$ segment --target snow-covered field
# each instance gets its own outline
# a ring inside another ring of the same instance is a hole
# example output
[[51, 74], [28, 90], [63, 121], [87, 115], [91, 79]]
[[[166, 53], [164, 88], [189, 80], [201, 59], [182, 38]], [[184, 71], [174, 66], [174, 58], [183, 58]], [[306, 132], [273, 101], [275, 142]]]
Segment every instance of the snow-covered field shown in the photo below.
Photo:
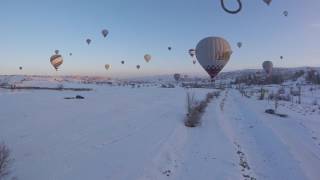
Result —
[[[250, 98], [244, 97], [235, 89], [227, 89], [221, 92], [221, 96], [211, 102], [202, 118], [202, 123], [200, 127], [192, 128], [185, 127], [183, 121], [186, 115], [186, 92], [191, 91], [195, 93], [197, 99], [202, 100], [208, 92], [214, 91], [209, 89], [196, 89], [145, 87], [140, 88], [87, 85], [70, 82], [64, 86], [90, 87], [95, 90], [87, 92], [32, 90], [14, 90], [0, 89], [0, 140], [6, 143], [11, 150], [13, 161], [10, 176], [25, 180], [67, 180], [74, 179], [81, 180], [96, 179], [125, 180], [129, 179], [146, 180], [169, 179], [181, 180], [242, 179], [298, 180], [307, 179], [316, 180], [320, 179], [320, 115], [318, 110], [312, 113], [302, 113], [298, 109], [303, 109], [304, 105], [292, 104], [288, 102], [281, 102], [278, 111], [289, 115], [289, 118], [282, 118], [264, 113], [265, 109], [273, 107], [273, 102], [259, 101], [254, 96]], [[85, 99], [66, 100], [64, 97], [79, 95], [84, 95]], [[45, 80], [41, 81], [40, 85], [48, 85]], [[24, 84], [35, 84], [27, 81]]]

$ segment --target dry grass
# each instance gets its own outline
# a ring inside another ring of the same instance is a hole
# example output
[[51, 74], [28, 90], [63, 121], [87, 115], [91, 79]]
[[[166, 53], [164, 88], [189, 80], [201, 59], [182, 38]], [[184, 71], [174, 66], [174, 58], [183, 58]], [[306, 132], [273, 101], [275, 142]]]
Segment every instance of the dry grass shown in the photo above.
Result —
[[4, 178], [5, 176], [9, 175], [10, 171], [9, 173], [9, 167], [11, 163], [10, 155], [10, 151], [4, 143], [0, 143], [0, 180]]
[[199, 102], [196, 101], [193, 93], [189, 93], [188, 91], [187, 95], [187, 99], [186, 103], [187, 109], [187, 116], [185, 120], [185, 126], [190, 127], [195, 127], [201, 124], [201, 117], [202, 115], [205, 111], [208, 105], [211, 101], [217, 94], [213, 93], [208, 93], [203, 101]]

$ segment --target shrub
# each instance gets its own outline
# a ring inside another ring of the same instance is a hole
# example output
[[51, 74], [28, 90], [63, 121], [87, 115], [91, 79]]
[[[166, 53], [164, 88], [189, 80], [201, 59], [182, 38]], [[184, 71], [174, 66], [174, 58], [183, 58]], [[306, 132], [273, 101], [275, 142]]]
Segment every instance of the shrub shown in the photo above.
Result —
[[5, 176], [9, 175], [10, 171], [9, 173], [9, 167], [11, 162], [10, 155], [10, 151], [4, 143], [1, 143], [0, 146], [0, 179], [4, 178]]

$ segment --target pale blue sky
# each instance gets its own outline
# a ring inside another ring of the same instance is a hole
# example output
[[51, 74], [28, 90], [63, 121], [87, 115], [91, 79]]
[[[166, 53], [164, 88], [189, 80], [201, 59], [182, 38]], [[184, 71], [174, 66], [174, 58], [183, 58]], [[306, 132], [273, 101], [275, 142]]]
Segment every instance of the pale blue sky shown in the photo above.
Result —
[[[243, 9], [238, 15], [229, 15], [220, 8], [220, 0], [57, 0], [53, 1], [45, 0], [0, 0], [0, 74], [24, 74], [99, 75], [109, 75], [114, 77], [132, 75], [159, 74], [166, 74], [176, 72], [205, 74], [199, 64], [193, 65], [187, 53], [188, 49], [195, 47], [198, 41], [207, 36], [220, 36], [229, 41], [234, 52], [225, 70], [230, 70], [246, 68], [260, 68], [261, 62], [265, 60], [272, 60], [277, 67], [310, 66], [320, 66], [320, 0], [274, 0], [270, 6], [265, 5], [261, 0], [243, 0]], [[60, 70], [57, 74], [50, 65], [49, 60], [55, 49], [59, 49], [65, 60]], [[151, 54], [153, 58], [151, 63], [147, 64], [142, 60], [145, 53]], [[101, 31], [104, 27], [110, 31], [107, 39], [102, 38]], [[104, 66], [107, 62], [113, 66], [109, 72], [105, 71]], [[239, 40], [244, 44], [240, 50], [235, 46]], [[89, 47], [85, 42], [85, 38], [91, 38], [92, 42]], [[289, 16], [285, 17], [281, 14], [285, 10], [289, 11]], [[231, 7], [237, 0], [227, 0]], [[141, 68], [138, 72], [134, 66], [141, 64]], [[173, 46], [172, 52], [167, 50], [167, 46]], [[125, 66], [120, 64], [120, 60], [126, 60]], [[19, 71], [18, 66], [24, 66], [23, 71]], [[72, 57], [66, 56], [70, 52], [74, 53]], [[284, 61], [279, 59], [280, 55], [285, 57]]]

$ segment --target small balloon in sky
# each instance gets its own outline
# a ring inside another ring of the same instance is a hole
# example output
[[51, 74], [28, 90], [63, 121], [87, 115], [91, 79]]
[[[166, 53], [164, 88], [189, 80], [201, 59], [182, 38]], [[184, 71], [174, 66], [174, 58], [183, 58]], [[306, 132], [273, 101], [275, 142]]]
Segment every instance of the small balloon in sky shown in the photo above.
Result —
[[270, 61], [264, 61], [262, 65], [263, 68], [267, 75], [270, 76], [272, 73], [273, 67], [273, 63]]
[[110, 69], [111, 65], [109, 64], [105, 64], [105, 69], [108, 70]]
[[110, 32], [106, 29], [103, 29], [101, 32], [104, 38], [106, 38], [109, 33]]
[[136, 68], [139, 69], [140, 69], [140, 65], [137, 65]]
[[189, 52], [188, 50], [189, 55], [193, 58], [195, 55], [195, 49], [189, 49]]
[[238, 42], [237, 44], [238, 48], [241, 48], [242, 46], [242, 42]]
[[287, 17], [289, 13], [287, 12], [289, 11], [284, 11], [283, 14], [286, 18]]
[[270, 5], [272, 1], [273, 0], [262, 0], [268, 5]]
[[147, 63], [151, 60], [151, 55], [147, 54], [143, 56], [145, 57], [144, 58]]
[[54, 54], [56, 55], [53, 55], [50, 57], [50, 61], [51, 65], [56, 69], [54, 70], [58, 70], [58, 68], [62, 65], [63, 61], [63, 59], [61, 55], [59, 54]]
[[126, 61], [121, 61], [121, 64], [124, 64], [125, 62]]
[[89, 46], [92, 40], [88, 38], [87, 40], [86, 38], [86, 42]]

